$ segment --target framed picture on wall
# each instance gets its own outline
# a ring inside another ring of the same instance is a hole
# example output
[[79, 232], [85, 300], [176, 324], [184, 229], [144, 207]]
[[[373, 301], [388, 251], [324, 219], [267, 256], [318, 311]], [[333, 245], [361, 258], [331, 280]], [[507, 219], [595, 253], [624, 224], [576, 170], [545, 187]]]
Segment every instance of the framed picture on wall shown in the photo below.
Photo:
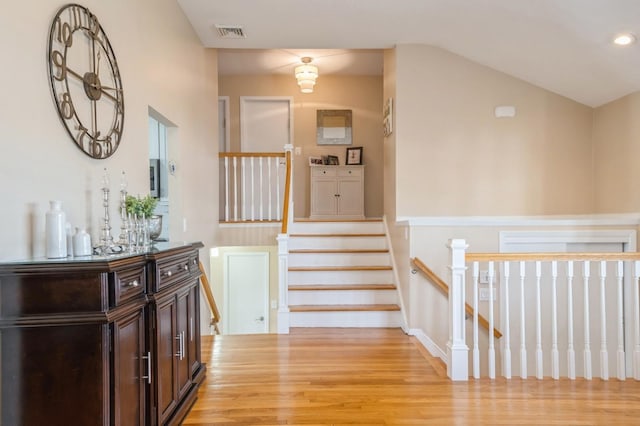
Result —
[[346, 158], [345, 165], [362, 165], [362, 159], [363, 147], [352, 147], [350, 148], [346, 148]]
[[317, 110], [317, 145], [352, 145], [352, 110]]

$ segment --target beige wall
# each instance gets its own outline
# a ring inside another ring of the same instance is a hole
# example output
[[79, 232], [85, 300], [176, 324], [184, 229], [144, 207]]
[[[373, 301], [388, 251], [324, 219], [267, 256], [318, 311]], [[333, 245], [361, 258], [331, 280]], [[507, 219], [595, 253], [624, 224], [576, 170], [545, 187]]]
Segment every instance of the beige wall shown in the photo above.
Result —
[[[99, 234], [99, 225], [102, 215], [99, 186], [103, 168], [108, 168], [112, 178], [112, 191], [117, 192], [121, 170], [126, 172], [131, 194], [148, 193], [148, 107], [153, 108], [177, 126], [171, 130], [172, 152], [178, 168], [173, 187], [171, 212], [181, 226], [184, 218], [187, 223], [186, 233], [180, 225], [172, 227], [171, 238], [175, 240], [202, 240], [207, 247], [213, 244], [218, 220], [210, 215], [217, 210], [217, 121], [217, 56], [215, 50], [204, 49], [176, 2], [172, 0], [87, 0], [83, 4], [96, 14], [108, 35], [117, 58], [122, 77], [126, 114], [122, 141], [117, 153], [105, 160], [92, 160], [73, 145], [58, 117], [49, 88], [46, 60], [47, 40], [50, 23], [61, 3], [39, 0], [12, 3], [10, 12], [0, 14], [0, 49], [12, 65], [0, 67], [0, 81], [4, 81], [0, 106], [0, 133], [3, 139], [0, 150], [3, 166], [0, 170], [2, 241], [0, 245], [0, 259], [19, 258], [44, 254], [44, 219], [49, 200], [60, 199], [72, 226], [88, 226], [95, 241]], [[111, 205], [112, 226], [116, 232], [120, 225], [115, 198]]]
[[[589, 213], [594, 209], [591, 161], [591, 145], [592, 109], [461, 57], [434, 47], [419, 45], [401, 45], [396, 48], [397, 113], [396, 118], [397, 216], [450, 215], [524, 215]], [[499, 105], [514, 105], [518, 115], [512, 119], [495, 119], [494, 108]]]
[[635, 212], [640, 211], [640, 169], [639, 165], [640, 153], [640, 91], [595, 109], [595, 114], [593, 135], [594, 153], [594, 173], [596, 185], [595, 192], [596, 203], [595, 210], [599, 213], [612, 213]]
[[362, 146], [365, 169], [365, 215], [371, 217], [381, 217], [383, 208], [382, 186], [383, 182], [383, 139], [381, 130], [382, 114], [382, 78], [369, 76], [341, 76], [323, 75], [320, 69], [320, 76], [312, 94], [304, 94], [300, 92], [293, 75], [245, 76], [219, 76], [219, 96], [230, 96], [231, 134], [231, 151], [240, 151], [239, 108], [239, 96], [292, 96], [294, 104], [294, 146], [302, 148], [301, 156], [294, 156], [294, 217], [309, 217], [309, 176], [308, 157], [331, 154], [339, 157], [341, 165], [345, 162], [346, 146], [317, 146], [316, 141], [316, 110], [321, 109], [351, 109], [353, 116], [353, 146]]

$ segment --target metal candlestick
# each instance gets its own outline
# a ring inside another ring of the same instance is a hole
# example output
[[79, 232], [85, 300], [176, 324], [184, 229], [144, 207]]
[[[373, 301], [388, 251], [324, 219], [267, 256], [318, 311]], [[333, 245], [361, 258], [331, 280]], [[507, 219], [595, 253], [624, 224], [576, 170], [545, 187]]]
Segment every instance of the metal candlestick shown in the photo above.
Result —
[[127, 188], [127, 182], [125, 177], [125, 173], [123, 170], [122, 175], [120, 194], [120, 207], [121, 225], [120, 229], [119, 242], [123, 247], [127, 247], [130, 244], [129, 237], [130, 228], [129, 219], [126, 208]]

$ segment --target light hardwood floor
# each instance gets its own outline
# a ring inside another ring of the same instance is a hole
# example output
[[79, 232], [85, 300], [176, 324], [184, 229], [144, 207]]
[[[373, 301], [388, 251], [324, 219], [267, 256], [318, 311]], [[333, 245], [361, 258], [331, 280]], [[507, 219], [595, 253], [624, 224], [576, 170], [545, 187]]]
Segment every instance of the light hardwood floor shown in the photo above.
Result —
[[415, 340], [398, 329], [293, 329], [290, 335], [207, 336], [203, 340], [203, 361], [207, 363], [207, 378], [200, 389], [198, 398], [184, 425], [330, 425], [353, 424], [380, 425], [552, 425], [640, 425], [640, 382], [612, 380], [608, 381], [512, 379], [478, 380], [461, 383], [450, 382], [441, 363], [427, 354]]

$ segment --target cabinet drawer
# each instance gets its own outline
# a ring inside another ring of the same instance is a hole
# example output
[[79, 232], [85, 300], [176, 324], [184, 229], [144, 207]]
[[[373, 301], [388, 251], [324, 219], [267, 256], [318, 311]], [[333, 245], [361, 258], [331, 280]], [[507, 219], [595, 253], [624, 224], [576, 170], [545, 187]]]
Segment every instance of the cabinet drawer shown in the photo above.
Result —
[[338, 176], [343, 177], [347, 177], [351, 176], [358, 177], [362, 176], [362, 169], [358, 168], [353, 168], [355, 169], [348, 168], [350, 169], [340, 169], [338, 172]]
[[146, 280], [146, 270], [144, 265], [133, 268], [125, 269], [114, 272], [113, 292], [114, 296], [112, 305], [117, 306], [128, 300], [140, 295], [144, 293]]
[[[156, 286], [156, 290], [160, 290], [161, 288], [166, 287], [181, 280], [189, 277], [193, 268], [193, 262], [190, 258], [182, 257], [177, 259], [168, 259], [165, 261], [159, 261], [157, 265], [157, 270], [158, 272]], [[197, 270], [197, 260], [194, 268]]]
[[330, 176], [336, 176], [336, 170], [335, 168], [325, 167], [314, 167], [311, 169], [311, 173], [313, 177]]

